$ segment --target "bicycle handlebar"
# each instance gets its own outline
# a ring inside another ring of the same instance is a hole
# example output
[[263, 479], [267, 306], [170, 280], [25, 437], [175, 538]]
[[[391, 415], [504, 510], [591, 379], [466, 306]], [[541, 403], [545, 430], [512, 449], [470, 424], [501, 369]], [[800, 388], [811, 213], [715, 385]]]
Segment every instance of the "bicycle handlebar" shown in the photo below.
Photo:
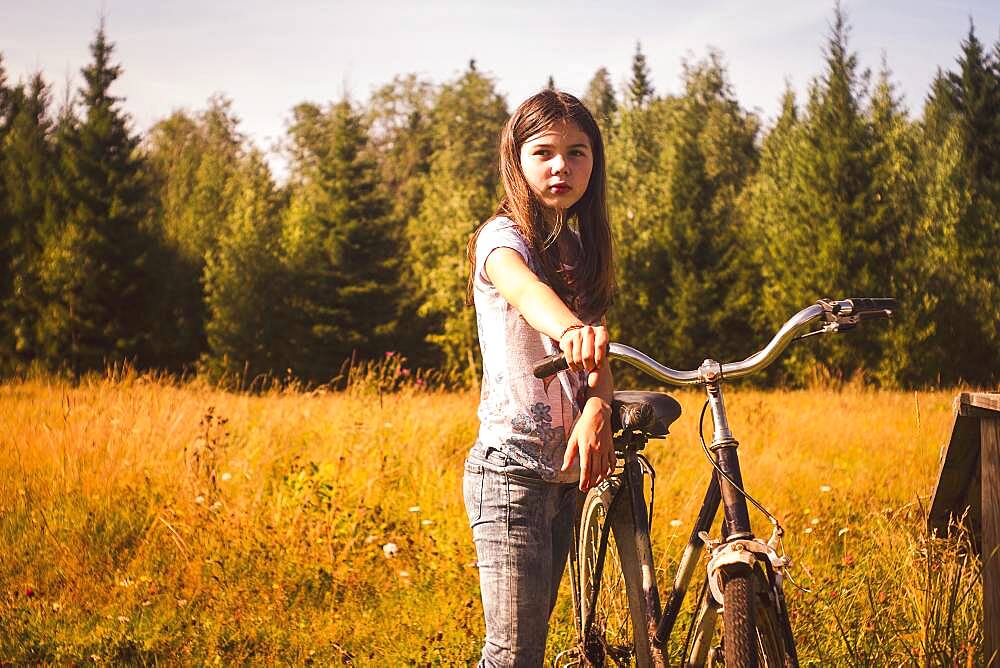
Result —
[[[820, 320], [827, 323], [826, 327], [813, 333], [835, 332], [852, 327], [860, 321], [875, 318], [890, 318], [898, 306], [894, 298], [853, 298], [839, 301], [822, 300], [800, 311], [786, 321], [766, 346], [756, 353], [741, 361], [720, 364], [715, 371], [723, 378], [740, 378], [764, 369], [776, 360], [792, 341], [799, 336], [803, 329]], [[669, 384], [681, 386], [702, 384], [709, 381], [704, 369], [680, 371], [667, 367], [640, 351], [620, 343], [609, 343], [608, 358], [622, 360], [655, 378]], [[561, 352], [538, 361], [532, 373], [538, 378], [545, 378], [568, 368], [568, 363]]]

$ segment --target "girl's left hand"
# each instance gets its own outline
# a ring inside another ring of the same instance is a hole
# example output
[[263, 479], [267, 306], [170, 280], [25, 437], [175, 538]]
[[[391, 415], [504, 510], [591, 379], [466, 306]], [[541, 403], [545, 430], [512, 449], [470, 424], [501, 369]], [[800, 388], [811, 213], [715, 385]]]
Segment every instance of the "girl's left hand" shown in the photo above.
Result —
[[561, 470], [566, 472], [577, 458], [580, 462], [580, 477], [579, 490], [585, 491], [595, 486], [605, 479], [613, 472], [616, 462], [611, 433], [611, 408], [608, 403], [597, 397], [590, 397], [587, 402], [581, 415], [573, 427], [567, 445]]
[[602, 367], [607, 354], [609, 339], [606, 327], [602, 325], [586, 325], [576, 326], [563, 332], [559, 345], [566, 358], [570, 370], [593, 372]]

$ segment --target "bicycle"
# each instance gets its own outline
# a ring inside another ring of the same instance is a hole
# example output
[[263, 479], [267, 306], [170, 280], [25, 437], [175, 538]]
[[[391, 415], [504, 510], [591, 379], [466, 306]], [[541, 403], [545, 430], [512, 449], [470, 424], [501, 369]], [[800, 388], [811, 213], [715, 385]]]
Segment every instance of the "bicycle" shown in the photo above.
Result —
[[[655, 491], [655, 469], [641, 452], [650, 438], [664, 438], [680, 413], [680, 405], [666, 393], [615, 391], [612, 412], [615, 448], [618, 461], [614, 473], [586, 494], [570, 556], [570, 566], [577, 645], [557, 655], [556, 664], [604, 666], [666, 666], [665, 646], [677, 620], [703, 548], [708, 552], [706, 575], [681, 654], [683, 665], [770, 666], [795, 667], [799, 665], [782, 586], [790, 564], [782, 545], [783, 528], [778, 520], [745, 491], [737, 451], [738, 443], [729, 427], [721, 384], [762, 370], [775, 361], [792, 341], [820, 334], [844, 332], [869, 319], [890, 318], [898, 306], [894, 298], [858, 298], [835, 301], [825, 298], [791, 316], [763, 349], [740, 362], [722, 363], [707, 358], [697, 370], [677, 371], [628, 346], [611, 342], [607, 359], [627, 362], [654, 378], [675, 386], [704, 385], [708, 396], [698, 423], [702, 446], [714, 470], [699, 514], [677, 568], [666, 604], [661, 609], [650, 540], [651, 521]], [[768, 541], [755, 537], [750, 526], [748, 501], [764, 513], [773, 526]], [[535, 364], [534, 375], [542, 379], [567, 369], [567, 362], [559, 353]], [[720, 539], [712, 540], [709, 534], [721, 503], [725, 507]], [[705, 413], [711, 407], [714, 431], [711, 444], [706, 444], [702, 430]], [[647, 506], [643, 482], [649, 476], [650, 492]], [[716, 641], [718, 615], [722, 617], [720, 640]], [[807, 331], [816, 322], [821, 327]]]

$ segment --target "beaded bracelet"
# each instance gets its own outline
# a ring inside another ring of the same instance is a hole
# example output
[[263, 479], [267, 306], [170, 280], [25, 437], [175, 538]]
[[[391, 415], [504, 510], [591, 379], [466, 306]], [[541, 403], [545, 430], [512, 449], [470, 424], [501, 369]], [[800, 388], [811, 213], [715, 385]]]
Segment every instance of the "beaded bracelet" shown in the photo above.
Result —
[[581, 323], [577, 323], [566, 327], [560, 335], [559, 340], [560, 340], [569, 332], [573, 330], [580, 329], [587, 326]]

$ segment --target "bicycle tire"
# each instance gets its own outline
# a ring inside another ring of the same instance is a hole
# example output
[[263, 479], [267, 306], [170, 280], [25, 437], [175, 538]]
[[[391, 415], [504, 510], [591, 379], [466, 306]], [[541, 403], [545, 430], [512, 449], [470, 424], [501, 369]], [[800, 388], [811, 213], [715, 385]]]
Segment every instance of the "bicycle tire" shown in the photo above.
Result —
[[756, 627], [755, 592], [752, 569], [744, 566], [731, 569], [723, 575], [723, 646], [726, 667], [757, 668], [759, 664]]
[[[599, 586], [591, 628], [581, 628], [584, 644], [583, 651], [592, 665], [637, 666], [644, 668], [653, 665], [650, 631], [656, 617], [642, 594], [642, 564], [652, 565], [652, 554], [640, 555], [635, 536], [636, 530], [628, 498], [623, 498], [612, 506], [613, 499], [623, 483], [618, 479], [612, 479], [590, 490], [584, 502], [581, 517], [579, 553], [580, 573], [579, 583], [580, 623], [586, 625], [589, 616], [593, 587]], [[611, 525], [600, 583], [594, 582], [603, 526], [609, 521]]]
[[726, 666], [745, 668], [796, 668], [798, 663], [787, 615], [778, 607], [784, 605], [777, 595], [777, 585], [771, 586], [759, 565], [754, 568], [735, 568], [724, 575], [723, 634], [723, 653]]

